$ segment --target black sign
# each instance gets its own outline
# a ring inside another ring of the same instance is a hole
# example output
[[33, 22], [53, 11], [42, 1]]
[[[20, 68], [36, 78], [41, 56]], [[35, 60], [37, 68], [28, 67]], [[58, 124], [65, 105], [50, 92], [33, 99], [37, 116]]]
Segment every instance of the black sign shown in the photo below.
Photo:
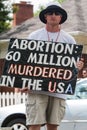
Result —
[[57, 93], [74, 94], [77, 77], [76, 62], [79, 61], [80, 56], [81, 58], [82, 49], [82, 45], [69, 44], [65, 43], [55, 42], [41, 41], [35, 40], [19, 39], [12, 38], [10, 41], [7, 56], [6, 54], [6, 58], [2, 76], [1, 77], [1, 81], [0, 85], [5, 86], [20, 88], [28, 87], [30, 90], [39, 91], [46, 91], [50, 92]]

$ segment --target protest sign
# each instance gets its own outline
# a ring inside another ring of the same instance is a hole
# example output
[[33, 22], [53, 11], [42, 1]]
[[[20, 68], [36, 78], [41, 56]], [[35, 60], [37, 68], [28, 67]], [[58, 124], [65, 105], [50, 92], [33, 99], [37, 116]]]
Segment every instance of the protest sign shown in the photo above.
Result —
[[58, 93], [73, 94], [75, 90], [75, 87], [77, 78], [76, 63], [79, 59], [81, 57], [82, 49], [83, 48], [82, 45], [68, 44], [67, 43], [51, 42], [46, 41], [22, 39], [11, 38], [10, 41], [8, 49], [8, 53], [7, 53], [4, 67], [2, 77], [1, 75], [0, 85], [5, 86], [13, 87], [22, 88], [28, 87], [30, 90], [39, 91], [46, 91], [54, 93]]

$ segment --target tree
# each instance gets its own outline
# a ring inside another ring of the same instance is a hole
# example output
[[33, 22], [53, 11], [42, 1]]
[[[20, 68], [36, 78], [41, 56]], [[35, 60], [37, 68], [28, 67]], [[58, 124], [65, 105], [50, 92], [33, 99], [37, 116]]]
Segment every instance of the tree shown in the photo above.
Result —
[[1, 33], [9, 29], [10, 27], [10, 20], [11, 22], [12, 18], [11, 19], [9, 15], [10, 13], [11, 12], [10, 9], [8, 9], [8, 5], [6, 4], [6, 0], [0, 0], [0, 33]]
[[[41, 12], [40, 11], [44, 9], [44, 6], [43, 5], [39, 5], [39, 9], [34, 13], [34, 16], [39, 16], [37, 15]], [[64, 2], [66, 0], [54, 0], [52, 1], [56, 1], [60, 3]]]
[[53, 0], [58, 2], [61, 3], [65, 1], [66, 0]]

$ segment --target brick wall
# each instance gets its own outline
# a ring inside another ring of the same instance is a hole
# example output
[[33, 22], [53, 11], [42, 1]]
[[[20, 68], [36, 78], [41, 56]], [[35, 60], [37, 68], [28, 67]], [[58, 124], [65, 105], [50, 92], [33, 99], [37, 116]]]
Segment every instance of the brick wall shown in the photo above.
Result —
[[4, 59], [0, 59], [0, 76], [1, 76], [3, 68], [4, 63]]
[[[15, 90], [16, 89], [12, 88], [2, 86], [2, 88], [0, 85], [0, 92], [14, 92]], [[0, 59], [0, 76], [1, 76], [3, 69], [5, 59]]]
[[26, 2], [25, 2], [21, 1], [23, 2], [16, 4], [14, 4], [12, 5], [18, 8], [18, 11], [17, 12], [13, 14], [13, 26], [19, 25], [20, 24], [26, 20], [32, 18], [33, 16], [33, 5], [29, 4]]

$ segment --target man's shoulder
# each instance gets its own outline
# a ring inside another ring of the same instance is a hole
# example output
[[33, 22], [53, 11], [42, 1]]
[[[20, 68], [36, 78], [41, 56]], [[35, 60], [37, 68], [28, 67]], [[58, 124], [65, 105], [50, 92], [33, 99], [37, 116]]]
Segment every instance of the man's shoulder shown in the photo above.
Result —
[[61, 32], [62, 34], [67, 36], [72, 37], [71, 34], [68, 34], [70, 33], [63, 30], [61, 30]]
[[70, 33], [63, 30], [61, 30], [61, 33], [64, 38], [68, 40], [68, 43], [71, 43], [76, 44], [76, 42], [74, 38]]
[[38, 29], [31, 33], [30, 35], [35, 35], [39, 34], [44, 31], [44, 28], [40, 28], [42, 29]]

